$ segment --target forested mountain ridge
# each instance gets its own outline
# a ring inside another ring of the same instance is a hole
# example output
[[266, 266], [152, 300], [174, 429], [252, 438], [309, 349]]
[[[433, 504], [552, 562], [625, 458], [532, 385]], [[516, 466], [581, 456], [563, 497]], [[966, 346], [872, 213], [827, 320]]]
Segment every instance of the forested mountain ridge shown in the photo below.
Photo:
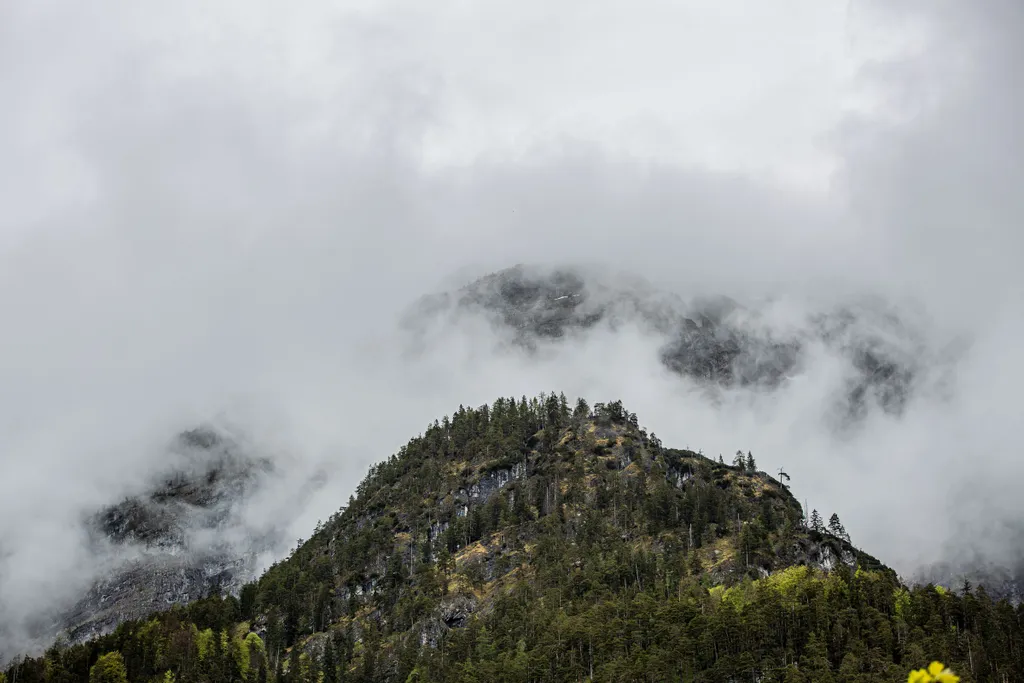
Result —
[[851, 546], [836, 518], [827, 532], [817, 520], [809, 522], [785, 485], [757, 469], [753, 454], [737, 454], [733, 465], [665, 447], [619, 403], [570, 406], [561, 395], [502, 400], [436, 422], [370, 473], [346, 506], [236, 598], [212, 598], [122, 626], [114, 633], [84, 645], [55, 649], [10, 669], [7, 683], [88, 680], [99, 680], [173, 678], [180, 681], [241, 681], [295, 683], [354, 681], [731, 681], [894, 681], [937, 657], [954, 666], [966, 681], [1001, 681], [1022, 670], [1021, 610], [990, 600], [981, 588], [958, 595], [929, 586], [908, 590], [887, 567]]

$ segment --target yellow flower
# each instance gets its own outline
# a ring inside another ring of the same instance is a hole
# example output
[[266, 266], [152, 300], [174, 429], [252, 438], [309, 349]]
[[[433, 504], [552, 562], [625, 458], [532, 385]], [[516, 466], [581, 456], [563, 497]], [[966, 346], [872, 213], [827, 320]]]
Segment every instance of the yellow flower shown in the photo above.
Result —
[[936, 661], [931, 663], [927, 669], [923, 669], [911, 671], [908, 677], [908, 683], [958, 683], [960, 679], [949, 669], [939, 662]]

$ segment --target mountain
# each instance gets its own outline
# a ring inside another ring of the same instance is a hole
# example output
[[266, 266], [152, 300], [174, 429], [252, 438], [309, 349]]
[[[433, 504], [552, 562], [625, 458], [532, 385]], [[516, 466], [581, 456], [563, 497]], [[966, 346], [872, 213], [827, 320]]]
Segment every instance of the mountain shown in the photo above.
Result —
[[926, 336], [892, 306], [878, 300], [859, 300], [807, 312], [783, 324], [772, 319], [771, 302], [763, 302], [760, 308], [745, 307], [725, 296], [696, 298], [687, 301], [676, 294], [660, 291], [639, 277], [596, 268], [568, 267], [549, 269], [519, 265], [478, 279], [457, 290], [423, 297], [407, 312], [404, 323], [411, 338], [423, 344], [433, 330], [457, 325], [467, 318], [483, 318], [509, 334], [513, 344], [526, 349], [592, 334], [600, 327], [636, 323], [663, 339], [659, 360], [670, 371], [714, 390], [741, 387], [773, 390], [805, 371], [809, 355], [818, 347], [843, 359], [849, 370], [849, 380], [835, 403], [842, 424], [858, 421], [872, 404], [895, 416], [903, 411], [921, 378], [924, 362], [931, 352]]
[[[964, 340], [947, 338], [912, 307], [901, 308], [877, 298], [803, 300], [769, 299], [742, 304], [726, 296], [687, 298], [658, 288], [640, 277], [599, 267], [518, 265], [475, 279], [456, 289], [423, 297], [410, 306], [403, 323], [412, 348], [428, 348], [434, 339], [468, 322], [487, 321], [498, 333], [498, 339], [529, 355], [542, 346], [567, 347], [604, 333], [616, 334], [624, 325], [636, 325], [661, 343], [655, 361], [681, 379], [701, 388], [701, 399], [714, 403], [725, 392], [748, 391], [747, 397], [777, 395], [817, 370], [827, 367], [827, 380], [813, 385], [824, 387], [820, 424], [841, 441], [859, 429], [863, 438], [867, 413], [874, 408], [891, 421], [903, 418], [913, 402], [941, 402], [957, 379], [969, 376], [957, 363], [963, 358]], [[965, 530], [952, 542], [943, 542], [942, 562], [917, 569], [916, 580], [946, 585], [983, 584], [995, 595], [1019, 602], [1024, 594], [1024, 529], [1015, 518], [992, 520], [1003, 531], [998, 560], [961, 540], [977, 536], [977, 530]]]
[[255, 552], [272, 547], [273, 538], [247, 538], [242, 548], [222, 537], [237, 509], [274, 471], [272, 461], [250, 455], [227, 434], [208, 426], [181, 433], [169, 449], [177, 455], [173, 467], [159, 474], [145, 491], [95, 512], [84, 522], [96, 555], [110, 559], [104, 578], [93, 585], [81, 599], [59, 617], [58, 628], [70, 642], [80, 642], [110, 631], [123, 621], [140, 618], [173, 604], [189, 602], [215, 592], [236, 592], [256, 575]]
[[852, 545], [836, 516], [825, 527], [816, 513], [807, 517], [784, 483], [758, 469], [754, 453], [738, 453], [733, 463], [717, 462], [694, 452], [667, 448], [619, 402], [571, 405], [559, 394], [504, 400], [437, 420], [393, 456], [373, 467], [348, 504], [236, 597], [210, 597], [120, 626], [115, 633], [19, 663], [8, 670], [6, 683], [94, 680], [241, 681], [284, 683], [375, 681], [862, 681], [895, 680], [939, 657], [969, 681], [1005, 681], [1024, 671], [1024, 610], [993, 600], [981, 588], [959, 594], [929, 585], [907, 588], [885, 565]]

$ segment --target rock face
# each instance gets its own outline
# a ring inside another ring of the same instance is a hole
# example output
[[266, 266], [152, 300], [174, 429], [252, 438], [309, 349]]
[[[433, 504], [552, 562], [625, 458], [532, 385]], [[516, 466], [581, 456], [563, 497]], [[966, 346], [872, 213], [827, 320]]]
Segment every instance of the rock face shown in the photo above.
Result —
[[122, 621], [141, 618], [154, 611], [205, 597], [214, 588], [230, 591], [237, 590], [246, 579], [251, 578], [254, 568], [243, 558], [232, 558], [226, 553], [190, 554], [183, 557], [171, 555], [150, 555], [127, 561], [116, 568], [112, 576], [96, 584], [65, 617], [64, 627], [69, 643], [82, 642], [111, 631]]
[[96, 512], [85, 521], [97, 552], [113, 557], [109, 571], [60, 620], [60, 627], [70, 642], [79, 642], [112, 630], [122, 621], [141, 617], [168, 606], [204, 597], [212, 591], [235, 592], [256, 573], [255, 552], [268, 544], [270, 539], [245, 539], [242, 544], [229, 543], [221, 532], [229, 525], [238, 508], [273, 470], [270, 461], [247, 456], [231, 438], [208, 427], [182, 433], [173, 448], [181, 457], [181, 465], [157, 478], [148, 491]]
[[546, 270], [517, 266], [479, 279], [457, 291], [427, 297], [414, 304], [405, 322], [414, 339], [424, 337], [428, 330], [459, 322], [464, 316], [484, 316], [498, 329], [509, 332], [513, 343], [529, 350], [541, 343], [585, 336], [601, 324], [614, 328], [623, 323], [634, 323], [663, 338], [659, 361], [669, 370], [714, 390], [745, 387], [773, 390], [805, 371], [809, 355], [821, 349], [846, 363], [848, 380], [837, 401], [837, 413], [847, 421], [856, 421], [872, 403], [891, 414], [901, 413], [915, 388], [926, 340], [891, 310], [878, 302], [863, 302], [804, 314], [796, 324], [772, 324], [764, 311], [747, 308], [725, 297], [687, 301], [676, 295], [658, 291], [642, 280], [576, 268]]

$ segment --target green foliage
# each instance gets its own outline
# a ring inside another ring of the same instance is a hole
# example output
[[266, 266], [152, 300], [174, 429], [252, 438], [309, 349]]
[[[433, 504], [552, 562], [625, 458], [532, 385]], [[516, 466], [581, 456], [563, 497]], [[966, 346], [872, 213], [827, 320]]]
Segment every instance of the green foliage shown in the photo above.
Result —
[[212, 629], [208, 628], [198, 633], [196, 640], [197, 649], [199, 658], [201, 661], [206, 659], [213, 650], [214, 635]]
[[[691, 680], [833, 681], [895, 680], [941, 656], [969, 681], [1000, 681], [1024, 668], [1020, 609], [990, 600], [981, 588], [964, 595], [902, 586], [894, 573], [850, 545], [837, 519], [827, 532], [816, 511], [805, 529], [803, 510], [782, 485], [757, 471], [751, 454], [738, 453], [735, 468], [688, 451], [668, 449], [618, 402], [571, 405], [554, 392], [531, 399], [500, 399], [490, 406], [460, 410], [435, 422], [393, 456], [373, 467], [347, 505], [236, 598], [215, 596], [122, 626], [107, 636], [19, 663], [7, 675], [18, 683], [91, 681], [90, 671], [115, 669], [106, 654], [121, 656], [123, 681], [278, 683]], [[824, 556], [841, 559], [830, 574]]]
[[128, 683], [127, 671], [125, 665], [124, 658], [120, 652], [109, 652], [100, 656], [95, 664], [91, 667], [89, 677], [89, 683]]

